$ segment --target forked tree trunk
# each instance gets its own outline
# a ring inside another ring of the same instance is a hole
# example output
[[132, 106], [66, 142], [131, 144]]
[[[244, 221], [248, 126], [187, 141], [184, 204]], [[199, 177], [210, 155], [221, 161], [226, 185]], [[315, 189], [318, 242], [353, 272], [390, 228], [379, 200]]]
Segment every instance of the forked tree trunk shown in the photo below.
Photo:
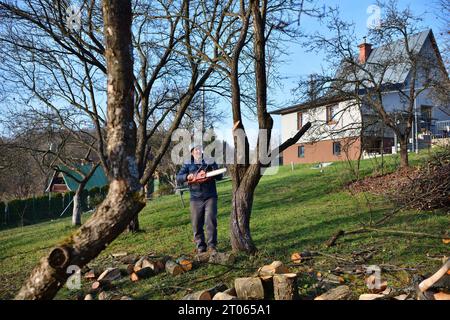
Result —
[[248, 254], [253, 254], [258, 250], [253, 242], [250, 231], [250, 221], [254, 195], [255, 190], [261, 177], [260, 170], [260, 166], [256, 164], [253, 164], [245, 167], [245, 174], [243, 174], [244, 170], [241, 166], [237, 171], [235, 166], [231, 171], [233, 183], [232, 209], [230, 223], [231, 243], [233, 251], [238, 251], [245, 252]]
[[104, 29], [106, 44], [106, 58], [108, 73], [107, 100], [108, 114], [107, 136], [108, 174], [110, 181], [109, 191], [105, 199], [94, 214], [83, 226], [52, 250], [48, 256], [42, 258], [39, 264], [33, 271], [22, 287], [15, 299], [52, 299], [60, 288], [64, 285], [68, 277], [67, 268], [75, 265], [81, 268], [94, 258], [125, 229], [130, 222], [144, 206], [145, 202], [141, 192], [136, 166], [135, 151], [136, 130], [133, 120], [133, 106], [131, 96], [132, 85], [133, 81], [132, 62], [130, 54], [131, 36], [131, 0], [103, 0], [103, 7]]

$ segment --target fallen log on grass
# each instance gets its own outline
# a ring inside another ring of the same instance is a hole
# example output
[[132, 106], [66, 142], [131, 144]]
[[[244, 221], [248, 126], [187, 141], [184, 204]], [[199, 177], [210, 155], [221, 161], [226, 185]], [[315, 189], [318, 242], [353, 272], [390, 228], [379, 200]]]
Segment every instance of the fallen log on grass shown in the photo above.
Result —
[[175, 276], [181, 274], [185, 272], [183, 268], [173, 260], [168, 260], [165, 264], [165, 269], [168, 274]]
[[210, 254], [210, 256], [208, 262], [214, 264], [232, 265], [235, 261], [235, 256], [233, 253], [229, 253], [217, 252]]
[[352, 293], [349, 287], [345, 285], [341, 286], [339, 286], [330, 290], [323, 294], [315, 298], [314, 300], [346, 300], [350, 297]]
[[239, 299], [248, 300], [253, 300], [264, 299], [264, 289], [262, 281], [259, 277], [247, 277], [245, 278], [236, 278], [234, 283], [236, 292]]
[[130, 276], [131, 281], [135, 282], [149, 277], [155, 274], [151, 268], [149, 267], [143, 267], [145, 268], [140, 268], [140, 269], [132, 273]]

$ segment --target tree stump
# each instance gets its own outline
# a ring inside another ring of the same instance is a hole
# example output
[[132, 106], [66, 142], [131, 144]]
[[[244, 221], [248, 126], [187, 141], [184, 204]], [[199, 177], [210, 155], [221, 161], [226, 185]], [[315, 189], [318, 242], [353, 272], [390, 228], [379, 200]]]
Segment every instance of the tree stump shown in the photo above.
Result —
[[297, 274], [293, 273], [289, 273], [287, 274], [275, 274], [273, 277], [274, 296], [275, 300], [293, 300], [297, 298], [298, 294], [297, 278]]
[[257, 277], [249, 277], [245, 278], [235, 278], [235, 288], [238, 298], [246, 300], [251, 300], [264, 299], [264, 288], [261, 279]]

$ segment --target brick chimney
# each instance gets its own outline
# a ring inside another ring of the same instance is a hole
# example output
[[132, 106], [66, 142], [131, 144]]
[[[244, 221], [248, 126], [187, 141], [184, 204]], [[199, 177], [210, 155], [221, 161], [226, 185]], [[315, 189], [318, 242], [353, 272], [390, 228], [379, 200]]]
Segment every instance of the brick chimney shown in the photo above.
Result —
[[362, 43], [358, 46], [359, 50], [359, 63], [364, 64], [367, 60], [372, 50], [372, 45], [368, 43], [366, 43], [366, 39], [364, 36], [364, 42]]

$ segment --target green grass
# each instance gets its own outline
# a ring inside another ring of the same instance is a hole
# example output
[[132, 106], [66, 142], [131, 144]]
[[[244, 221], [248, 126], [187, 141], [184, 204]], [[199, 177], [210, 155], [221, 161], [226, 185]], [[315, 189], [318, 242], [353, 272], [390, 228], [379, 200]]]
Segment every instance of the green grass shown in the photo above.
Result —
[[[323, 174], [318, 170], [311, 169], [311, 165], [296, 165], [293, 172], [290, 166], [281, 167], [276, 175], [264, 176], [257, 187], [251, 221], [252, 236], [259, 250], [257, 255], [250, 257], [239, 255], [232, 269], [223, 266], [204, 265], [189, 272], [175, 277], [163, 274], [134, 283], [125, 278], [117, 283], [117, 291], [137, 299], [177, 299], [185, 294], [187, 288], [198, 289], [212, 286], [221, 281], [230, 285], [235, 277], [251, 275], [262, 265], [278, 259], [288, 264], [291, 252], [305, 250], [316, 250], [350, 259], [352, 252], [371, 248], [376, 252], [366, 264], [385, 264], [406, 268], [415, 268], [417, 273], [432, 272], [441, 262], [428, 258], [427, 254], [436, 256], [448, 254], [448, 247], [439, 240], [378, 233], [366, 233], [342, 238], [335, 247], [325, 249], [324, 242], [337, 230], [357, 227], [360, 222], [368, 222], [370, 218], [375, 219], [393, 207], [384, 198], [366, 194], [352, 195], [343, 186], [354, 178], [346, 162], [325, 168]], [[88, 265], [110, 266], [114, 264], [111, 253], [122, 251], [139, 254], [153, 252], [175, 256], [194, 253], [187, 194], [185, 194], [186, 209], [182, 207], [179, 196], [164, 196], [149, 202], [140, 215], [142, 232], [135, 234], [123, 234], [107, 247], [101, 255]], [[9, 299], [13, 297], [26, 277], [42, 256], [48, 253], [51, 247], [75, 230], [70, 226], [70, 217], [20, 228], [0, 231], [0, 299]], [[437, 234], [449, 229], [449, 217], [446, 211], [422, 212], [403, 210], [385, 226], [390, 229], [417, 231]], [[231, 250], [229, 239], [229, 220], [231, 193], [231, 181], [218, 184], [219, 201], [218, 219], [219, 251]], [[306, 294], [317, 294], [311, 286], [314, 281], [310, 272], [325, 272], [339, 265], [339, 261], [327, 258], [317, 258], [306, 265], [292, 268], [293, 271], [304, 271], [300, 284]], [[392, 286], [406, 285], [412, 274], [400, 271], [383, 274]], [[362, 161], [361, 172], [363, 176], [379, 172], [380, 159]], [[347, 282], [358, 292], [364, 290], [362, 277], [348, 277]], [[82, 293], [64, 288], [58, 294], [57, 299], [72, 299]], [[398, 157], [385, 157], [385, 171], [392, 171], [398, 164]], [[426, 158], [427, 154], [411, 155], [411, 164], [418, 164]], [[89, 284], [83, 281], [83, 291], [87, 291]]]

